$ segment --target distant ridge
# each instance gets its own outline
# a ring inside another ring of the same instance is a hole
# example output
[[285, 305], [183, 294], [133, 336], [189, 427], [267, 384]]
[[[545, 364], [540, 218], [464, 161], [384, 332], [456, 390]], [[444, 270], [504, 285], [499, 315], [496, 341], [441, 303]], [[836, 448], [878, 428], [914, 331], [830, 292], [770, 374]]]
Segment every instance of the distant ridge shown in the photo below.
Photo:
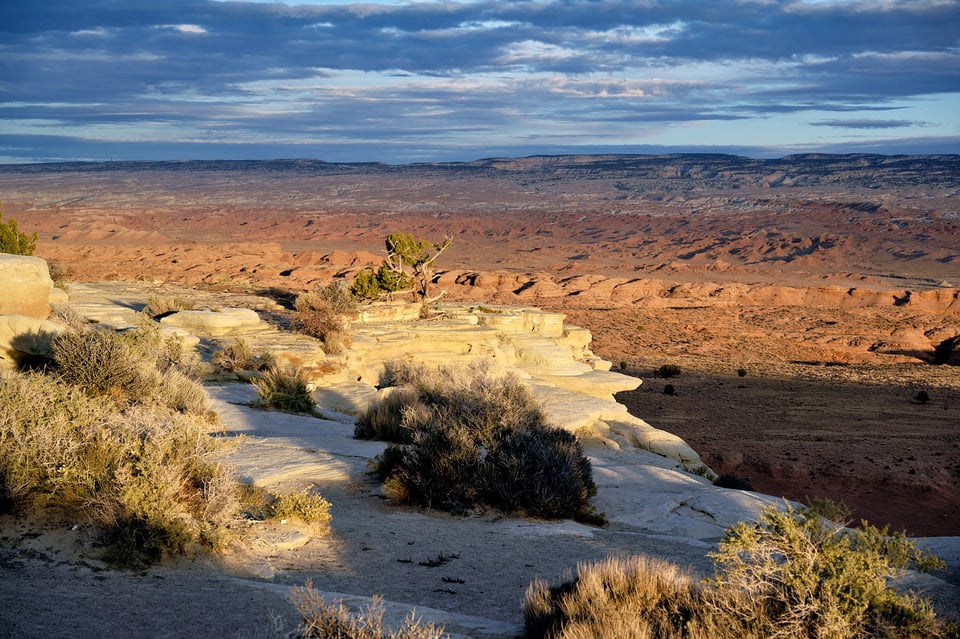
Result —
[[942, 186], [960, 182], [960, 155], [904, 155], [807, 153], [790, 155], [777, 159], [758, 159], [718, 153], [672, 153], [662, 154], [535, 155], [515, 158], [497, 157], [461, 162], [418, 163], [391, 165], [378, 162], [329, 162], [317, 159], [146, 161], [76, 162], [28, 164], [0, 164], [0, 174], [16, 175], [111, 173], [218, 173], [291, 176], [374, 175], [412, 176], [421, 175], [462, 176], [471, 174], [493, 176], [500, 174], [529, 175], [534, 180], [542, 178], [580, 180], [629, 178], [674, 182], [709, 183], [716, 187], [736, 189], [750, 186], [779, 187], [815, 186], [826, 184], [882, 188], [898, 184]]

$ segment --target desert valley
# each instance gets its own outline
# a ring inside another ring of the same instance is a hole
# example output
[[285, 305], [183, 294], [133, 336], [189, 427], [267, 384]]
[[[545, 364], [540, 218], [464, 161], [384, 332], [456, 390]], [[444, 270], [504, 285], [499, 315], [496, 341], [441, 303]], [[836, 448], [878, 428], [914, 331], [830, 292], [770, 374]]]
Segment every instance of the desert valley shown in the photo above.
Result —
[[[592, 333], [591, 350], [643, 384], [615, 396], [634, 416], [683, 439], [717, 475], [734, 474], [760, 493], [800, 501], [824, 497], [845, 503], [856, 517], [921, 538], [960, 535], [960, 156], [798, 155], [772, 161], [720, 155], [666, 155], [662, 156], [556, 156], [413, 165], [334, 164], [317, 161], [139, 162], [0, 165], [1, 211], [38, 236], [36, 253], [79, 292], [125, 295], [127, 286], [207, 300], [264, 298], [282, 314], [297, 294], [381, 264], [387, 234], [403, 231], [431, 241], [453, 240], [437, 263], [436, 292], [445, 291], [443, 302], [540, 308]], [[674, 378], [658, 374], [664, 364], [680, 369]], [[426, 605], [441, 606], [442, 595], [429, 595]]]

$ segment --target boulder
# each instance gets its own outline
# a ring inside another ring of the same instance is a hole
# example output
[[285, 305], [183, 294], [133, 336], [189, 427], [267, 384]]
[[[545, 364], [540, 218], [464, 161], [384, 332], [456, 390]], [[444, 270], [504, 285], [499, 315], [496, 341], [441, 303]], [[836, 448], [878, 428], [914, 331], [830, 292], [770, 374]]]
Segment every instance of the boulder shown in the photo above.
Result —
[[64, 330], [62, 326], [48, 320], [22, 315], [9, 314], [11, 315], [0, 315], [0, 368], [14, 368], [24, 361], [37, 357], [49, 357], [51, 340]]
[[0, 253], [0, 315], [20, 315], [44, 319], [50, 314], [50, 295], [53, 285], [46, 262], [41, 258]]
[[160, 320], [162, 325], [170, 327], [179, 327], [191, 332], [217, 337], [227, 335], [240, 334], [259, 327], [261, 322], [256, 312], [251, 309], [243, 308], [222, 308], [215, 310], [191, 310], [181, 311], [165, 317]]

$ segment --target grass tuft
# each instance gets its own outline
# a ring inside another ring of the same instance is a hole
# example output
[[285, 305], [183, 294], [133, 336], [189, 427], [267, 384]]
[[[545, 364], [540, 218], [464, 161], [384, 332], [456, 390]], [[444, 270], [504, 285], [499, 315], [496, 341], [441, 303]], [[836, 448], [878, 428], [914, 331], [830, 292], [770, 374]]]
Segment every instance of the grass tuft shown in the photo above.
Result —
[[397, 628], [391, 629], [384, 622], [384, 607], [382, 597], [375, 596], [367, 610], [353, 615], [341, 600], [335, 603], [329, 603], [316, 591], [312, 587], [312, 583], [308, 580], [302, 588], [292, 588], [291, 598], [302, 619], [299, 630], [301, 636], [307, 639], [442, 639], [449, 636], [444, 633], [444, 629], [428, 622], [419, 621], [412, 612]]
[[309, 383], [302, 369], [290, 369], [278, 367], [272, 367], [264, 371], [261, 376], [254, 379], [253, 383], [258, 392], [258, 399], [255, 405], [262, 408], [269, 408], [292, 413], [305, 413], [312, 414], [315, 408], [315, 402], [310, 391]]

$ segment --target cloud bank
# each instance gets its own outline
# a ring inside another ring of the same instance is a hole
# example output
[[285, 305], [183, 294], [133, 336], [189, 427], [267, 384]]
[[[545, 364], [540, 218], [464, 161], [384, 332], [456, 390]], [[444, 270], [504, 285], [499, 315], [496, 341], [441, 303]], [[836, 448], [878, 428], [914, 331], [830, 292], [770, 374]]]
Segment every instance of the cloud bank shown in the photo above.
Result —
[[867, 0], [811, 2], [799, 0], [549, 1], [296, 4], [198, 0], [117, 3], [113, 0], [15, 0], [0, 7], [0, 161], [182, 157], [317, 157], [334, 160], [411, 161], [461, 159], [500, 154], [521, 155], [558, 149], [711, 148], [748, 149], [757, 154], [821, 148], [960, 150], [960, 2], [947, 0]]

